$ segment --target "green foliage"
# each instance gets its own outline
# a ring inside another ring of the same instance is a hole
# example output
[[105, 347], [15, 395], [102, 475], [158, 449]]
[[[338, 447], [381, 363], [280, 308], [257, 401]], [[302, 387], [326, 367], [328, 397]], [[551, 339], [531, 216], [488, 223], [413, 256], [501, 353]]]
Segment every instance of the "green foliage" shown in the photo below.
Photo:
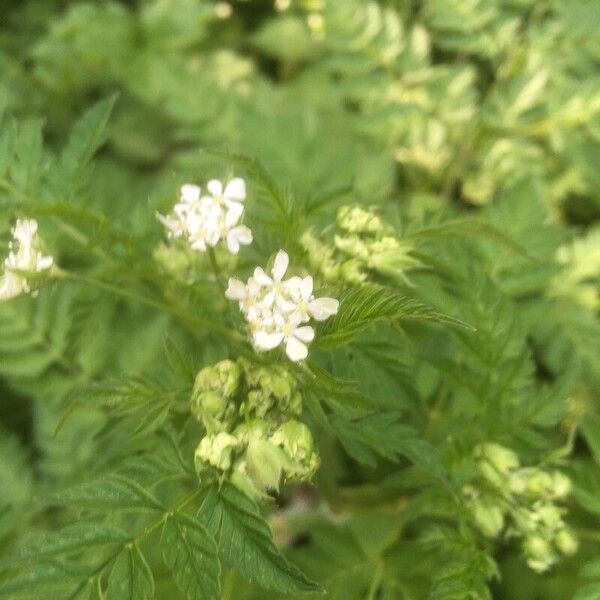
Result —
[[[3, 4], [0, 38], [0, 245], [7, 251], [15, 219], [37, 219], [42, 253], [55, 259], [50, 272], [22, 273], [35, 291], [0, 303], [0, 598], [94, 600], [303, 598], [315, 593], [331, 599], [591, 599], [600, 597], [600, 408], [600, 295], [600, 77], [599, 4], [591, 0], [291, 0], [197, 0], [90, 1], [25, 0]], [[290, 255], [289, 276], [313, 275], [315, 296], [340, 299], [338, 313], [317, 325], [307, 360], [291, 364], [283, 351], [257, 352], [236, 305], [223, 297], [229, 276], [246, 280], [257, 265], [269, 266], [280, 247]], [[247, 181], [244, 220], [255, 239], [234, 256], [220, 243], [213, 254], [192, 251], [183, 238], [167, 239], [155, 214], [170, 214], [182, 184], [237, 177]], [[501, 469], [482, 462], [483, 447], [496, 449]], [[563, 472], [561, 494], [549, 489], [548, 476]], [[261, 480], [258, 491], [240, 483]]]
[[161, 544], [165, 563], [172, 572], [177, 585], [188, 598], [205, 598], [210, 599], [219, 597], [219, 564], [216, 558], [216, 548], [215, 543], [206, 530], [200, 523], [184, 514], [175, 512], [167, 517], [162, 531]]
[[211, 487], [203, 502], [198, 517], [217, 539], [221, 558], [227, 566], [237, 568], [247, 578], [265, 587], [285, 592], [304, 591], [320, 591], [320, 586], [307, 578], [285, 559], [273, 542], [271, 533], [267, 524], [258, 513], [256, 505], [230, 484], [224, 484], [221, 488]]

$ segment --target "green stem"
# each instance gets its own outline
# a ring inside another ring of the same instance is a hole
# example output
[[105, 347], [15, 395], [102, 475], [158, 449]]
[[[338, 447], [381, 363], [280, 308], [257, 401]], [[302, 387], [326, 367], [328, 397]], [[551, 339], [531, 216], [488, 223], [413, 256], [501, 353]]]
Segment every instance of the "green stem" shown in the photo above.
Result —
[[[122, 297], [134, 300], [146, 305], [175, 314], [174, 309], [166, 304], [109, 283], [101, 280], [68, 271], [60, 270], [58, 273], [58, 279], [68, 279], [106, 291]], [[178, 316], [180, 316], [177, 311]]]
[[225, 295], [225, 288], [221, 280], [220, 269], [217, 262], [214, 250], [215, 249], [209, 246], [208, 252], [209, 259], [211, 266], [215, 279], [220, 291], [223, 296]]

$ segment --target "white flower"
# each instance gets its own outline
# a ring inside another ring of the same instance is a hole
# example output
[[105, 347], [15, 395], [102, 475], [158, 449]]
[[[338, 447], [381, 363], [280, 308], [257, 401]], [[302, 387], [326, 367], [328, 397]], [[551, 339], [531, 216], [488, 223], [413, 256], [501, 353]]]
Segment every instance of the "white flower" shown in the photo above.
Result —
[[241, 245], [249, 245], [252, 241], [252, 234], [248, 226], [238, 224], [244, 210], [244, 201], [246, 196], [244, 179], [234, 177], [223, 189], [223, 184], [218, 180], [210, 180], [207, 185], [209, 195], [201, 196], [201, 188], [192, 184], [182, 185], [180, 201], [174, 206], [172, 215], [168, 216], [157, 214], [158, 218], [168, 230], [168, 236], [174, 238], [185, 237], [193, 250], [204, 252], [209, 247], [215, 247], [220, 240], [225, 240], [229, 251], [234, 254], [238, 252]]
[[318, 321], [323, 321], [337, 313], [339, 302], [337, 299], [327, 297], [315, 298], [313, 294], [313, 279], [310, 275], [303, 278], [296, 277], [290, 278], [288, 287], [296, 299], [296, 310], [299, 315], [302, 322], [308, 321], [311, 317]]
[[255, 348], [260, 351], [272, 350], [283, 343], [288, 358], [295, 362], [305, 359], [308, 354], [308, 344], [314, 339], [315, 333], [312, 327], [304, 324], [312, 318], [321, 322], [338, 311], [338, 300], [331, 298], [313, 298], [313, 280], [311, 276], [302, 278], [294, 276], [283, 280], [289, 265], [289, 257], [282, 249], [276, 255], [270, 276], [259, 266], [245, 284], [240, 280], [232, 278], [225, 293], [227, 298], [238, 301], [240, 308], [246, 319], [253, 337]]
[[221, 181], [216, 179], [210, 180], [207, 184], [207, 188], [213, 201], [218, 205], [224, 206], [229, 213], [231, 211], [238, 217], [235, 219], [236, 223], [243, 211], [243, 203], [246, 197], [245, 183], [243, 179], [238, 177], [229, 181], [225, 187]]
[[[19, 220], [19, 218], [11, 231], [14, 239], [9, 245], [9, 253], [4, 262], [4, 272], [0, 279], [0, 300], [9, 299], [31, 291], [27, 278], [16, 271], [42, 272], [52, 267], [54, 259], [50, 256], [44, 256], [40, 250], [40, 241], [37, 233], [38, 225], [36, 220], [32, 219]], [[15, 242], [18, 243], [18, 249], [14, 250]]]
[[285, 350], [288, 357], [294, 362], [305, 359], [308, 354], [308, 349], [306, 344], [310, 343], [314, 338], [314, 329], [310, 326], [300, 326], [301, 320], [295, 316], [287, 319], [282, 314], [277, 314], [275, 318], [275, 330], [271, 332], [260, 330], [254, 334], [255, 345], [262, 350], [270, 350], [278, 346], [283, 342], [285, 343]]

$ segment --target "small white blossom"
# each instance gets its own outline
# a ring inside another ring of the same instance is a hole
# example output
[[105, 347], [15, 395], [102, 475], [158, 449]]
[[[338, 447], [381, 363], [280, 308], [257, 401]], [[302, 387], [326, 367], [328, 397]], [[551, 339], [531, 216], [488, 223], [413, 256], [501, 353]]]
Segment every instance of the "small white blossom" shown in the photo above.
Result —
[[289, 263], [289, 256], [281, 249], [275, 257], [274, 263], [269, 275], [258, 266], [246, 283], [234, 278], [230, 279], [226, 297], [238, 302], [252, 332], [255, 348], [260, 351], [267, 351], [283, 344], [287, 355], [294, 362], [305, 359], [308, 354], [308, 344], [314, 339], [315, 333], [313, 328], [306, 324], [312, 319], [322, 321], [337, 313], [339, 302], [333, 298], [315, 298], [313, 294], [313, 280], [311, 276], [302, 278], [295, 276], [284, 279]]
[[219, 180], [210, 180], [207, 184], [208, 195], [201, 196], [201, 188], [195, 185], [187, 184], [182, 186], [180, 200], [173, 208], [173, 214], [168, 216], [157, 214], [157, 217], [167, 229], [168, 236], [172, 238], [185, 237], [193, 250], [204, 252], [207, 248], [216, 246], [220, 240], [225, 240], [230, 253], [237, 254], [241, 245], [249, 245], [252, 241], [252, 233], [248, 227], [239, 223], [243, 213], [246, 194], [244, 179], [234, 178], [225, 185]]
[[[9, 253], [4, 262], [4, 272], [0, 278], [0, 300], [5, 300], [32, 291], [26, 277], [14, 271], [42, 272], [53, 266], [53, 258], [42, 254], [40, 250], [40, 241], [37, 233], [38, 225], [36, 219], [19, 219], [11, 230], [14, 240], [9, 243]], [[18, 247], [14, 248], [16, 243]]]

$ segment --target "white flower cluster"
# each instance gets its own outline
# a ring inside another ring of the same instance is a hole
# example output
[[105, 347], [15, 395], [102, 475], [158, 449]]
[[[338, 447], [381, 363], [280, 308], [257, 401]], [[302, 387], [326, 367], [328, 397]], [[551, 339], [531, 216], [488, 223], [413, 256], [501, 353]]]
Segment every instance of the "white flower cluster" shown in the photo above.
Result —
[[283, 278], [288, 268], [289, 258], [285, 251], [281, 250], [276, 255], [270, 277], [262, 268], [257, 267], [246, 283], [234, 278], [230, 279], [226, 295], [230, 299], [238, 301], [242, 312], [249, 323], [256, 349], [264, 351], [272, 349], [284, 343], [287, 356], [293, 361], [304, 360], [308, 353], [307, 344], [314, 340], [314, 329], [306, 324], [312, 318], [318, 321], [322, 321], [337, 313], [339, 302], [332, 298], [314, 298], [313, 293], [313, 281], [312, 276]]
[[185, 237], [193, 249], [204, 252], [209, 247], [215, 247], [220, 240], [225, 240], [230, 253], [237, 254], [241, 245], [249, 245], [252, 241], [252, 234], [248, 226], [238, 224], [244, 211], [244, 201], [246, 197], [245, 181], [241, 178], [233, 178], [224, 186], [220, 180], [210, 180], [207, 184], [208, 195], [201, 196], [201, 187], [191, 184], [182, 185], [180, 201], [174, 206], [173, 215], [165, 216], [157, 213], [157, 218], [166, 226], [169, 236], [174, 238]]
[[[49, 269], [53, 264], [53, 258], [42, 254], [40, 250], [40, 241], [37, 233], [38, 227], [37, 221], [33, 219], [19, 219], [11, 230], [14, 240], [9, 243], [9, 253], [4, 262], [4, 272], [0, 278], [0, 300], [6, 300], [31, 291], [27, 278], [15, 271], [40, 272]], [[19, 244], [15, 250], [15, 242]]]

